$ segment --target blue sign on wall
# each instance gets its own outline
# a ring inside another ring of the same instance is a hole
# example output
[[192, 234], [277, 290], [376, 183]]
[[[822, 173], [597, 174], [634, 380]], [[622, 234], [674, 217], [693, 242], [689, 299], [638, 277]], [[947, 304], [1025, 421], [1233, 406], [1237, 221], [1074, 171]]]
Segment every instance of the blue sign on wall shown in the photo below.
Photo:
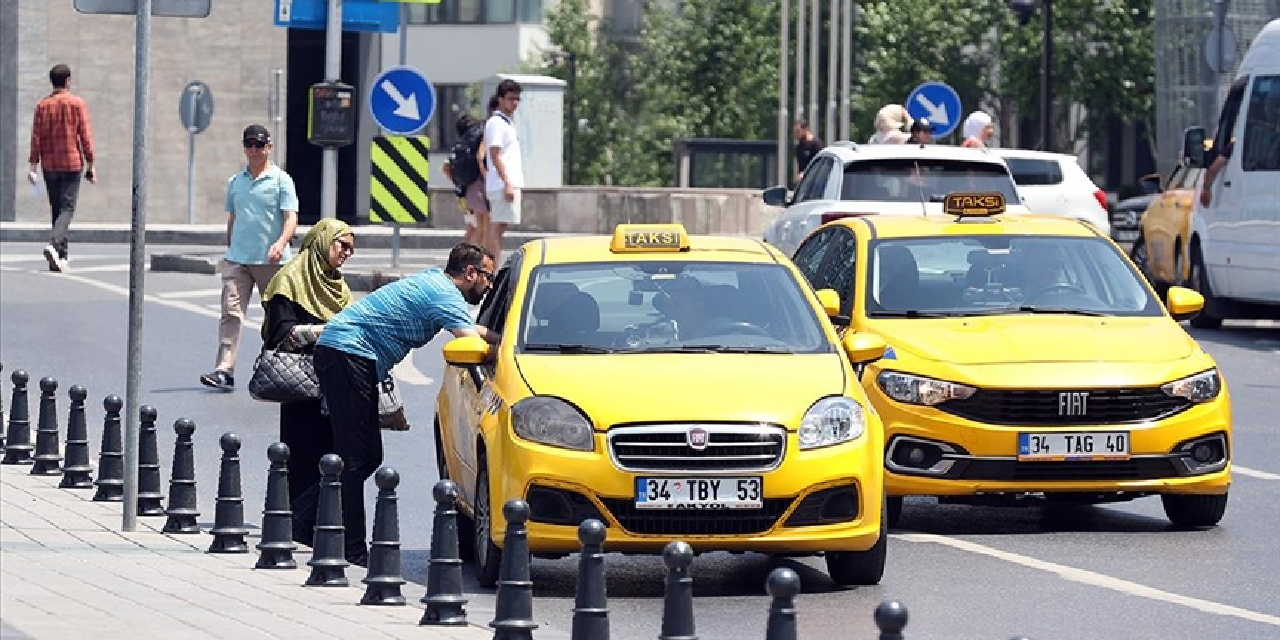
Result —
[[393, 66], [382, 71], [374, 80], [367, 92], [371, 115], [380, 127], [395, 135], [411, 135], [430, 122], [436, 103], [435, 89], [428, 80], [414, 68], [406, 66]]
[[933, 136], [940, 137], [948, 135], [960, 125], [963, 118], [961, 101], [956, 91], [947, 84], [940, 82], [925, 82], [915, 88], [909, 95], [905, 104], [908, 113], [914, 119], [927, 118], [933, 126]]
[[[343, 0], [343, 31], [394, 33], [398, 31], [400, 13], [399, 2], [379, 2], [375, 0]], [[327, 26], [328, 0], [275, 0], [274, 24], [277, 26], [300, 29], [325, 30]]]

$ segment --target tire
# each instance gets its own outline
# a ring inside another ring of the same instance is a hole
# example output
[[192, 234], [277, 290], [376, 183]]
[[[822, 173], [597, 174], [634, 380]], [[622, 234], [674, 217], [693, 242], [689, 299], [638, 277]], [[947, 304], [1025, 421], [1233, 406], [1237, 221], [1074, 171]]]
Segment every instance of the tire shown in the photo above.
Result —
[[438, 478], [442, 480], [449, 479], [447, 465], [443, 450], [442, 437], [438, 417], [433, 424], [436, 459]]
[[885, 525], [887, 529], [897, 528], [900, 521], [904, 502], [904, 498], [900, 496], [887, 498], [886, 523]]
[[1214, 301], [1211, 287], [1198, 245], [1193, 245], [1192, 250], [1191, 277], [1191, 283], [1204, 299], [1204, 306], [1201, 311], [1189, 320], [1192, 327], [1204, 329], [1215, 329], [1220, 328], [1223, 322], [1223, 318], [1212, 314], [1211, 311], [1216, 305]]
[[[475, 560], [475, 528], [474, 521], [460, 510], [458, 510], [456, 517], [459, 555], [460, 559], [465, 562]], [[443, 451], [442, 437], [437, 419], [434, 425], [434, 434], [436, 450], [436, 461], [439, 479], [450, 479]]]
[[1153, 285], [1157, 284], [1151, 278], [1149, 267], [1149, 259], [1143, 236], [1140, 234], [1135, 240], [1129, 254], [1130, 259], [1138, 269], [1141, 274]]
[[502, 550], [493, 543], [491, 536], [493, 525], [491, 499], [486, 458], [482, 455], [478, 461], [476, 488], [473, 507], [472, 532], [474, 559], [478, 585], [483, 588], [494, 588], [498, 579], [501, 562]]
[[829, 575], [833, 582], [842, 586], [868, 586], [878, 584], [883, 577], [887, 554], [888, 500], [882, 500], [880, 535], [874, 546], [865, 551], [854, 551], [826, 552], [826, 561]]
[[1162, 503], [1166, 516], [1174, 525], [1182, 527], [1211, 527], [1217, 525], [1224, 515], [1228, 500], [1228, 494], [1218, 495], [1161, 494]]

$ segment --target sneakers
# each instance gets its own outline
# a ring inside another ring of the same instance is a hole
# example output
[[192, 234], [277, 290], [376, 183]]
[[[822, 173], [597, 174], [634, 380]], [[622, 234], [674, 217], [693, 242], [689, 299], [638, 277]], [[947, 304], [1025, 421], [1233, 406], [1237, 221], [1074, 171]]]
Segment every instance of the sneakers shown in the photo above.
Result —
[[63, 272], [67, 270], [69, 265], [69, 258], [59, 256], [55, 248], [50, 244], [43, 249], [43, 254], [48, 263], [49, 271], [54, 272]]
[[220, 370], [215, 370], [214, 372], [201, 375], [200, 378], [201, 383], [210, 387], [228, 391], [234, 389], [234, 378], [229, 374]]

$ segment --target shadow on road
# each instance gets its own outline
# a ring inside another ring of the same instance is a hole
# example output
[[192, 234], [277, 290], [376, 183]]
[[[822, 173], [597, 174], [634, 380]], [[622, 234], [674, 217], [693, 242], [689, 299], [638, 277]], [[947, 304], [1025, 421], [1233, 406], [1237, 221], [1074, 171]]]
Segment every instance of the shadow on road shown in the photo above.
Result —
[[[905, 503], [899, 525], [893, 532], [913, 532], [946, 535], [1007, 535], [1067, 532], [1130, 533], [1166, 533], [1177, 529], [1165, 519], [1124, 512], [1099, 506], [1042, 503], [1023, 507], [997, 507], [939, 504], [928, 498], [908, 498]], [[1159, 498], [1147, 497], [1138, 500], [1155, 500]]]
[[1239, 326], [1228, 323], [1218, 330], [1199, 329], [1184, 325], [1189, 334], [1198, 342], [1228, 346], [1232, 346], [1261, 352], [1274, 353], [1280, 351], [1280, 327]]

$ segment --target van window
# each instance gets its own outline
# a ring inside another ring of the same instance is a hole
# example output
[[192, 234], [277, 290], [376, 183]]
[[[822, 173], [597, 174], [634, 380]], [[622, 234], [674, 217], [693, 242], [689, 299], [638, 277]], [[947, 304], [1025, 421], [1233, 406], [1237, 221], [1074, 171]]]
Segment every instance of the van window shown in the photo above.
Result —
[[1234, 138], [1236, 121], [1243, 101], [1244, 91], [1247, 85], [1248, 75], [1237, 80], [1231, 87], [1224, 101], [1213, 145], [1214, 155], [1225, 153], [1229, 156], [1234, 153]]
[[1015, 183], [1021, 186], [1050, 185], [1062, 184], [1063, 180], [1063, 174], [1060, 164], [1055, 160], [1047, 160], [1024, 158], [1005, 157], [1006, 162], [1013, 176]]
[[1247, 111], [1241, 160], [1243, 171], [1280, 171], [1280, 75], [1255, 77]]

